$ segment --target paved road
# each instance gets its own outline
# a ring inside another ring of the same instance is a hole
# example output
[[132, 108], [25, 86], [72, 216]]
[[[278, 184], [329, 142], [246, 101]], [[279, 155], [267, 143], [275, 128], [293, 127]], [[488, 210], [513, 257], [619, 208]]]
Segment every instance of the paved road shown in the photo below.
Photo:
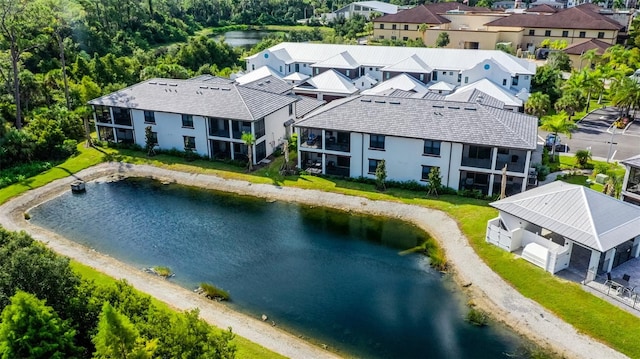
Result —
[[[620, 112], [615, 108], [611, 107], [607, 107], [592, 112], [577, 122], [579, 128], [573, 132], [571, 140], [565, 135], [560, 135], [562, 143], [568, 144], [570, 153], [574, 153], [579, 150], [584, 149], [590, 149], [593, 157], [605, 159], [609, 157], [611, 161], [619, 161], [640, 154], [640, 119], [635, 120], [626, 130], [612, 128], [612, 124], [618, 116]], [[545, 131], [539, 131], [540, 141], [543, 141], [547, 134]]]

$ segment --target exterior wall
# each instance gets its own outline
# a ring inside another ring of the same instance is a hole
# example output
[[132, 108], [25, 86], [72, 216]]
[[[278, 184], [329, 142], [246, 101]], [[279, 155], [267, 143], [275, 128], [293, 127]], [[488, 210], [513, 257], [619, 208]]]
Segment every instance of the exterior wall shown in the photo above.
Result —
[[[312, 70], [311, 64], [305, 63], [293, 63], [287, 65], [286, 70], [287, 74], [289, 74], [297, 72], [311, 76], [312, 76]], [[256, 66], [257, 69], [260, 66]], [[248, 59], [247, 62], [249, 62]], [[248, 70], [248, 65], [247, 68]]]
[[158, 148], [166, 150], [175, 148], [181, 151], [184, 150], [184, 141], [183, 136], [188, 136], [195, 137], [196, 151], [200, 155], [209, 156], [208, 146], [206, 120], [200, 116], [193, 116], [193, 128], [186, 128], [182, 127], [182, 119], [181, 114], [177, 114], [160, 112], [154, 112], [155, 116], [155, 124], [147, 123], [144, 122], [144, 111], [132, 109], [131, 111], [133, 120], [135, 139], [136, 144], [144, 147], [146, 142], [145, 135], [145, 129], [148, 125], [152, 127], [152, 131], [157, 133], [158, 141]]
[[[419, 26], [422, 24], [408, 23], [398, 23], [376, 22], [374, 21], [373, 37], [376, 39], [389, 39], [402, 40], [406, 37], [408, 39], [422, 39], [422, 34], [419, 30]], [[379, 28], [383, 24], [383, 29]], [[405, 31], [405, 25], [408, 28]], [[395, 29], [392, 28], [395, 24]], [[428, 24], [427, 24], [429, 26], [433, 26]]]
[[[293, 103], [293, 111], [291, 115], [289, 115], [289, 110], [288, 106], [281, 109], [269, 115], [264, 118], [265, 124], [265, 134], [264, 139], [266, 142], [266, 152], [267, 158], [286, 138], [286, 129], [284, 125], [285, 122], [291, 119], [295, 119], [295, 103]], [[257, 142], [262, 142], [259, 138]]]
[[[567, 41], [567, 44], [572, 44], [576, 42], [580, 42], [591, 38], [598, 39], [598, 33], [603, 31], [604, 37], [599, 39], [604, 42], [615, 45], [618, 31], [612, 30], [587, 30], [573, 29], [551, 28], [547, 29], [539, 28], [524, 28], [522, 44], [522, 48], [526, 48], [526, 44], [532, 44], [537, 47], [539, 47], [541, 42], [546, 39], [553, 41], [556, 40], [563, 40]], [[568, 31], [568, 37], [562, 37], [563, 31]], [[529, 35], [530, 30], [535, 30], [535, 35], [533, 36]], [[551, 31], [551, 36], [545, 36], [545, 31]], [[585, 31], [585, 37], [579, 37], [581, 31]]]
[[286, 66], [285, 62], [277, 58], [272, 52], [267, 49], [260, 54], [262, 55], [252, 59], [246, 59], [246, 67], [247, 71], [252, 71], [259, 68], [263, 66], [268, 66], [282, 75], [285, 76], [295, 71], [287, 71], [288, 67]]
[[495, 46], [498, 41], [499, 33], [497, 32], [466, 30], [454, 30], [433, 28], [427, 30], [425, 33], [424, 42], [427, 47], [435, 47], [437, 39], [440, 33], [444, 32], [448, 33], [450, 41], [446, 48], [458, 48], [465, 49], [465, 43], [478, 42], [478, 49], [491, 50], [495, 49]]

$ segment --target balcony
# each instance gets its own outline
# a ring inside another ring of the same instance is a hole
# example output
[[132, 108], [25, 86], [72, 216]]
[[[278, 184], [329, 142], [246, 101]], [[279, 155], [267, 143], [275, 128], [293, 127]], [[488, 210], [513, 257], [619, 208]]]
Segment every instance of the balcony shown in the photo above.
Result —
[[315, 149], [322, 149], [323, 147], [322, 134], [322, 130], [318, 129], [304, 129], [300, 138], [300, 146], [304, 148]]
[[499, 148], [497, 156], [496, 169], [502, 169], [506, 163], [507, 167], [507, 172], [513, 172], [524, 173], [525, 168], [526, 156], [526, 151], [522, 150], [505, 149]]
[[326, 142], [325, 144], [326, 150], [336, 151], [343, 152], [350, 152], [350, 133], [346, 132], [339, 132], [335, 133], [332, 131], [326, 131]]
[[463, 154], [461, 164], [463, 166], [479, 168], [490, 169], [492, 162], [492, 148], [488, 147], [469, 145], [464, 145], [463, 150]]
[[229, 138], [230, 134], [229, 125], [229, 121], [221, 119], [213, 118], [209, 118], [209, 136], [216, 137], [220, 137]]

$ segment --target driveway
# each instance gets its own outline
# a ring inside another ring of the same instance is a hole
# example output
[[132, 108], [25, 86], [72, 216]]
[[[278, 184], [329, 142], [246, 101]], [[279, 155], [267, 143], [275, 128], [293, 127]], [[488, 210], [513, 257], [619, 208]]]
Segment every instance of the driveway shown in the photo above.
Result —
[[[574, 153], [579, 150], [584, 149], [589, 149], [594, 159], [605, 160], [608, 158], [612, 161], [620, 161], [638, 154], [640, 154], [640, 118], [631, 123], [626, 130], [619, 129], [615, 129], [611, 126], [619, 115], [619, 109], [612, 107], [605, 107], [594, 111], [586, 115], [584, 118], [577, 121], [578, 128], [572, 134], [570, 140], [566, 135], [560, 134], [562, 143], [568, 145], [570, 153]], [[548, 132], [539, 130], [539, 140], [542, 144]]]

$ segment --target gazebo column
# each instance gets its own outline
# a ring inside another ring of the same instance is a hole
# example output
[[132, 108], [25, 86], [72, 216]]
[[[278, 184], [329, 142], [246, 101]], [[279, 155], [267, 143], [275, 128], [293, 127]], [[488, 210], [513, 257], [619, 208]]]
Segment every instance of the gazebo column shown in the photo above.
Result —
[[636, 236], [633, 241], [633, 244], [631, 252], [632, 257], [637, 258], [639, 255], [640, 257], [640, 236]]
[[595, 280], [597, 273], [598, 266], [601, 255], [601, 253], [597, 251], [593, 250], [591, 250], [591, 254], [587, 272], [586, 277], [584, 281], [584, 284], [588, 283], [591, 281]]
[[605, 252], [605, 257], [602, 269], [606, 272], [610, 272], [612, 269], [613, 264], [616, 250], [617, 249], [613, 248]]

